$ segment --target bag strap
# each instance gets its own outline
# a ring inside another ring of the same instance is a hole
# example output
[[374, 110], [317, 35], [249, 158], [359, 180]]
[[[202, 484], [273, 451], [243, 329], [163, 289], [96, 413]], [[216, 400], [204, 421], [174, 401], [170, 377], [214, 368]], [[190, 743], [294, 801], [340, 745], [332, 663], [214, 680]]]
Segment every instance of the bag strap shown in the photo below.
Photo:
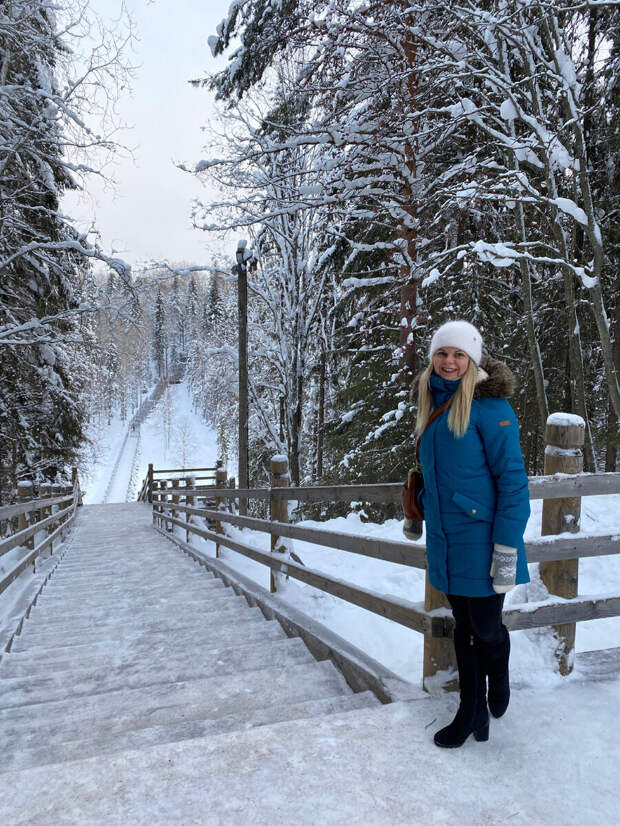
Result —
[[453, 396], [432, 412], [428, 419], [424, 429], [416, 441], [416, 464], [419, 468], [419, 444], [422, 437], [432, 422], [437, 418], [449, 407], [453, 400], [454, 396]]

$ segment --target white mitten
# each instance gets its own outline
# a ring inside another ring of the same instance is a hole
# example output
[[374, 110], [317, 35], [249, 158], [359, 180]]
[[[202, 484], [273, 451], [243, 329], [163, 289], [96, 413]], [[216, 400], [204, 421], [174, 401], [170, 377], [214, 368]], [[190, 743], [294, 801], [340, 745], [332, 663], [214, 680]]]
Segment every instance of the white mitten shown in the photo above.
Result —
[[511, 547], [495, 543], [491, 562], [490, 575], [493, 581], [492, 586], [494, 591], [499, 594], [506, 593], [515, 587], [516, 580], [517, 558], [517, 549]]
[[422, 537], [423, 524], [422, 522], [409, 519], [405, 519], [403, 523], [403, 533], [406, 538], [412, 541], [417, 541]]

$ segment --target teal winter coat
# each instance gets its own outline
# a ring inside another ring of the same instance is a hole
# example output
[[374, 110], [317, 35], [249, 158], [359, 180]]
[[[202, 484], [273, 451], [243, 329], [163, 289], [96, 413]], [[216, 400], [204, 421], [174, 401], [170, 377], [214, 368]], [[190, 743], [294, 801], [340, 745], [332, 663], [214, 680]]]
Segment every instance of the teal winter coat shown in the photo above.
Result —
[[[515, 547], [518, 551], [517, 584], [529, 581], [523, 536], [530, 511], [527, 479], [519, 441], [519, 426], [514, 412], [507, 399], [513, 392], [514, 380], [511, 372], [503, 362], [487, 358], [481, 365], [471, 410], [469, 428], [459, 439], [447, 428], [449, 408], [430, 424], [421, 438], [419, 455], [424, 479], [424, 489], [420, 496], [425, 511], [427, 560], [430, 584], [444, 593], [474, 597], [493, 596], [490, 568], [494, 543]], [[452, 395], [459, 383], [431, 374], [431, 389], [436, 407]]]

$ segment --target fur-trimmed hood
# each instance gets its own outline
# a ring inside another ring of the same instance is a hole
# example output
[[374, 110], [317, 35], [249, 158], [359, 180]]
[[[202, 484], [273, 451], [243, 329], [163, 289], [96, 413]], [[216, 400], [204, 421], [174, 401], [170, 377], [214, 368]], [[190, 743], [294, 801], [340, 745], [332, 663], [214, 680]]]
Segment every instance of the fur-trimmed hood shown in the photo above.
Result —
[[[516, 383], [513, 373], [505, 363], [489, 356], [484, 356], [478, 369], [478, 376], [473, 399], [492, 398], [509, 398], [514, 394]], [[418, 385], [421, 373], [414, 377], [411, 384], [410, 395], [410, 400], [415, 403], [417, 401]]]

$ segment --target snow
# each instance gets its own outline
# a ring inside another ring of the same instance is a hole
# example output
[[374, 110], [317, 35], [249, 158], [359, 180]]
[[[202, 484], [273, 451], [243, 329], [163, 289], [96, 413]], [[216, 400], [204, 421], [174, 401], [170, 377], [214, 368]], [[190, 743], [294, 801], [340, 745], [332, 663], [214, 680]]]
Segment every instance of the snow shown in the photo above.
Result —
[[502, 243], [490, 243], [480, 240], [472, 244], [472, 251], [476, 253], [481, 261], [487, 262], [497, 267], [508, 267], [515, 264], [521, 256], [518, 252]]
[[0, 776], [0, 812], [5, 822], [44, 825], [52, 823], [177, 824], [253, 824], [257, 826], [279, 823], [300, 826], [446, 826], [479, 824], [521, 826], [607, 826], [618, 822], [620, 745], [613, 711], [620, 706], [620, 681], [590, 684], [575, 679], [559, 685], [515, 691], [507, 716], [491, 723], [491, 738], [486, 744], [469, 741], [459, 750], [441, 750], [432, 745], [432, 734], [454, 709], [455, 698], [423, 698], [360, 711], [267, 726], [210, 737], [162, 745]]
[[569, 88], [576, 90], [580, 89], [580, 84], [578, 84], [576, 72], [574, 64], [571, 58], [560, 48], [555, 51], [555, 57], [563, 78]]
[[422, 287], [427, 287], [433, 284], [438, 280], [440, 276], [440, 272], [437, 268], [433, 268], [429, 274], [429, 275], [424, 278], [422, 282]]
[[560, 197], [558, 197], [552, 200], [562, 212], [571, 216], [577, 222], [584, 226], [588, 226], [588, 219], [586, 213], [571, 199]]
[[509, 98], [501, 104], [500, 109], [500, 116], [505, 120], [510, 121], [514, 120], [518, 118], [518, 113], [513, 103]]
[[564, 448], [554, 445], [548, 444], [545, 448], [545, 455], [561, 456], [574, 457], [578, 457], [582, 455], [581, 449], [577, 448]]
[[585, 421], [580, 415], [558, 412], [556, 412], [549, 415], [547, 419], [547, 424], [561, 426], [576, 426], [585, 428]]

